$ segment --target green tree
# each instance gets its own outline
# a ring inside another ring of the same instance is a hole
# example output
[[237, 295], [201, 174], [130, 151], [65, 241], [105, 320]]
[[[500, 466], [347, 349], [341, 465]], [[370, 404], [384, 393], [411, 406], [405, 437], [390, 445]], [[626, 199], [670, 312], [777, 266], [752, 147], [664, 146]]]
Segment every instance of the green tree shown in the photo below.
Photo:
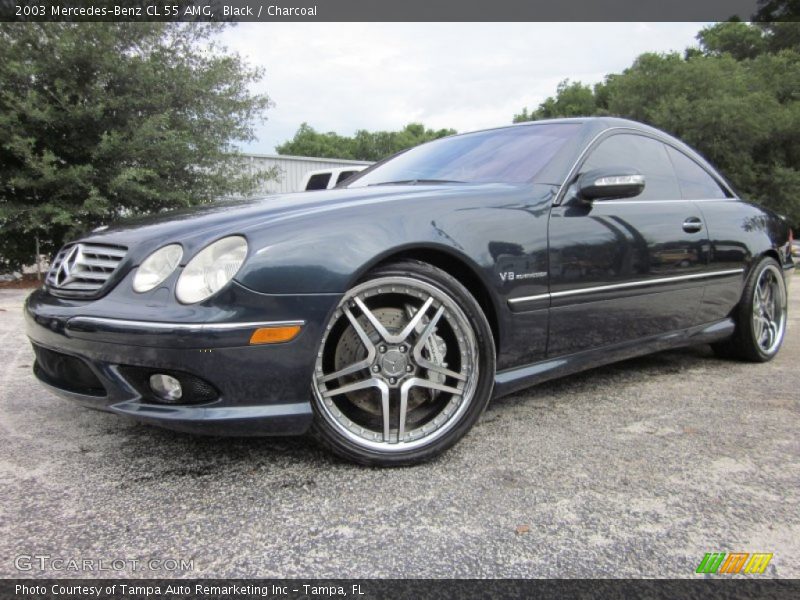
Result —
[[248, 86], [262, 74], [212, 42], [218, 25], [80, 23], [16, 24], [0, 24], [0, 160], [0, 268], [33, 262], [35, 236], [39, 238], [44, 252], [53, 252], [65, 239], [114, 218], [203, 203], [223, 195], [248, 193], [260, 179], [242, 174], [233, 142], [253, 139], [253, 125], [269, 105], [268, 97], [250, 93]]
[[299, 128], [292, 140], [287, 141], [276, 147], [277, 153], [289, 155], [349, 159], [355, 159], [354, 140], [337, 134], [333, 132], [323, 133], [318, 132], [304, 121]]
[[798, 23], [755, 23], [725, 22], [706, 27], [698, 33], [699, 47], [690, 49], [682, 55], [675, 53], [661, 54], [647, 53], [639, 56], [629, 68], [620, 73], [607, 75], [604, 81], [591, 88], [581, 84], [561, 83], [555, 96], [542, 102], [536, 110], [523, 112], [513, 117], [515, 121], [568, 116], [610, 114], [645, 122], [675, 135], [697, 149], [722, 171], [743, 195], [787, 216], [796, 228], [800, 228], [800, 63], [800, 48], [797, 43]]
[[536, 110], [529, 114], [527, 109], [523, 109], [522, 113], [515, 115], [513, 119], [514, 123], [548, 118], [585, 116], [589, 114], [595, 114], [597, 109], [596, 100], [592, 88], [579, 82], [571, 82], [567, 79], [559, 82], [555, 97], [548, 97]]
[[705, 51], [706, 55], [713, 55], [718, 56], [724, 53], [728, 53], [738, 60], [753, 58], [766, 51], [766, 39], [761, 30], [741, 22], [725, 22], [713, 25], [702, 30], [697, 37]]
[[276, 147], [278, 154], [372, 161], [376, 161], [416, 145], [456, 133], [454, 129], [443, 129], [437, 130], [427, 129], [420, 123], [407, 124], [401, 131], [386, 131], [370, 132], [366, 130], [358, 130], [353, 137], [342, 136], [334, 132], [320, 133], [304, 122], [292, 139]]

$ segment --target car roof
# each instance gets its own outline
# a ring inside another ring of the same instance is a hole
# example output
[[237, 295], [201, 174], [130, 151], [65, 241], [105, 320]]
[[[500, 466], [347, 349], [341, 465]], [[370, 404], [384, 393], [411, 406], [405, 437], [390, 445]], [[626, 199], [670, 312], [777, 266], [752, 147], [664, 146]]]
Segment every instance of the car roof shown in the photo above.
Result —
[[[536, 120], [504, 125], [459, 133], [429, 141], [421, 145], [432, 144], [444, 139], [465, 136], [487, 132], [557, 124], [568, 124], [581, 126], [578, 132], [561, 147], [552, 158], [534, 177], [530, 182], [559, 186], [563, 184], [581, 154], [595, 139], [606, 131], [618, 129], [637, 132], [652, 136], [679, 149], [700, 164], [735, 195], [733, 188], [726, 178], [698, 152], [674, 136], [656, 128], [634, 120], [611, 116], [587, 116]], [[397, 154], [376, 163], [378, 165], [397, 156]]]
[[606, 116], [589, 116], [585, 117], [578, 117], [543, 119], [516, 123], [456, 134], [454, 135], [463, 135], [510, 128], [525, 127], [532, 127], [544, 125], [563, 124], [584, 125], [583, 130], [586, 135], [596, 134], [608, 129], [619, 128], [628, 128], [663, 136], [672, 137], [667, 133], [656, 128], [637, 121], [620, 117]]

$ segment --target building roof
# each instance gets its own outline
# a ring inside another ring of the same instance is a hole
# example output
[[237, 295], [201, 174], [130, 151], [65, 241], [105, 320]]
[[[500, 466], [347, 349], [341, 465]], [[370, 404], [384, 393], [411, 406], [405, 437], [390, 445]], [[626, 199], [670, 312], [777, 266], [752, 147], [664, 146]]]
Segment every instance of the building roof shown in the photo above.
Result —
[[298, 161], [327, 162], [333, 162], [346, 164], [363, 165], [368, 165], [373, 163], [369, 161], [363, 161], [348, 159], [317, 157], [294, 156], [292, 155], [270, 154], [264, 154], [241, 152], [242, 156], [263, 159]]

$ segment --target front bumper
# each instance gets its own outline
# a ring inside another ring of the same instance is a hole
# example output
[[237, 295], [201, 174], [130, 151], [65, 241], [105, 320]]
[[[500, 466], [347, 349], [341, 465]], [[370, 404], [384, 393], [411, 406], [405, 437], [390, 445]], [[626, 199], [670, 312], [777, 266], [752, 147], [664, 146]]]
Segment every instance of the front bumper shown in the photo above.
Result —
[[[133, 306], [102, 299], [88, 304], [55, 298], [42, 290], [35, 291], [25, 303], [26, 332], [40, 355], [33, 370], [42, 383], [56, 394], [87, 406], [176, 430], [215, 435], [292, 435], [304, 433], [311, 424], [310, 385], [321, 329], [338, 298], [334, 295], [275, 296], [260, 294], [234, 283], [224, 298], [217, 299], [217, 306], [185, 307], [186, 314], [168, 313], [169, 321], [157, 318], [167, 313], [154, 306]], [[171, 405], [154, 402], [130, 372], [181, 372], [210, 384], [218, 392], [212, 401], [193, 405]], [[48, 375], [39, 363], [45, 353], [53, 357], [53, 351], [67, 360], [79, 359], [102, 386], [89, 391]], [[300, 333], [288, 343], [248, 345], [253, 329], [276, 323], [303, 323]], [[267, 321], [257, 316], [277, 316]]]

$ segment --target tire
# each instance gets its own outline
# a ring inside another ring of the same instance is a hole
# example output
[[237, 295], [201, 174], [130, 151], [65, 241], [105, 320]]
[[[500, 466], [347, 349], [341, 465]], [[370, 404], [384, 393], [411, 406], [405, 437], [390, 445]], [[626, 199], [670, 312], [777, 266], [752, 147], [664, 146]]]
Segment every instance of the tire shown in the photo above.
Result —
[[722, 342], [712, 344], [712, 348], [717, 356], [755, 362], [766, 362], [774, 358], [781, 346], [785, 332], [787, 320], [787, 292], [782, 270], [778, 262], [770, 257], [762, 257], [752, 270], [745, 284], [741, 300], [734, 310], [733, 315], [736, 326], [732, 337]]
[[412, 465], [433, 458], [451, 447], [471, 429], [487, 406], [493, 390], [495, 374], [495, 348], [491, 329], [477, 301], [457, 280], [440, 269], [423, 262], [406, 260], [377, 268], [345, 294], [332, 315], [323, 334], [312, 380], [314, 420], [311, 433], [320, 443], [345, 459], [365, 465], [382, 466]]

